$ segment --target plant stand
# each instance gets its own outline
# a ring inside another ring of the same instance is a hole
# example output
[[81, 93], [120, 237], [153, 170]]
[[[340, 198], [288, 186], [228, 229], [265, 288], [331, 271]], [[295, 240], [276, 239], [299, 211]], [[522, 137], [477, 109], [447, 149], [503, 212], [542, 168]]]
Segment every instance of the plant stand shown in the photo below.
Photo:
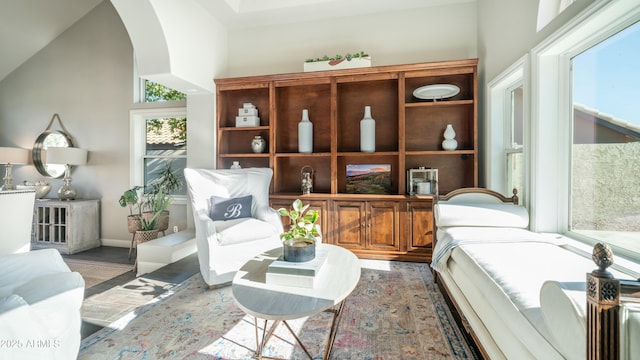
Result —
[[[136, 249], [139, 244], [152, 240], [159, 238], [158, 237], [158, 232], [157, 228], [152, 230], [139, 230], [134, 233], [134, 238], [136, 245]], [[133, 270], [135, 272], [137, 269], [137, 255]]]

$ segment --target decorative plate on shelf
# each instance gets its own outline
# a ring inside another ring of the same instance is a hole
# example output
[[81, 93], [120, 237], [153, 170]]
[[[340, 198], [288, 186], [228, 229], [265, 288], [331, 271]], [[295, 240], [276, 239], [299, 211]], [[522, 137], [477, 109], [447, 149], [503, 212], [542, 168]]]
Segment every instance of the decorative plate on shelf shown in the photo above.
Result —
[[432, 85], [428, 85], [417, 88], [413, 93], [413, 96], [419, 99], [427, 100], [431, 100], [435, 101], [452, 97], [456, 95], [460, 92], [460, 88], [458, 86], [451, 84], [434, 84]]

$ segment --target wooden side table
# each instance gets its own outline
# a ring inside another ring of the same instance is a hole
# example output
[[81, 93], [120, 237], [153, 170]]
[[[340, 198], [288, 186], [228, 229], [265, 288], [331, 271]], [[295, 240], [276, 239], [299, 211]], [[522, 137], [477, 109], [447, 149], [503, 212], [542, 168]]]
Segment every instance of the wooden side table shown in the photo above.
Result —
[[99, 231], [99, 200], [95, 199], [61, 200], [55, 199], [36, 199], [34, 213], [34, 226], [32, 234], [32, 249], [55, 248], [64, 254], [71, 254], [100, 246]]

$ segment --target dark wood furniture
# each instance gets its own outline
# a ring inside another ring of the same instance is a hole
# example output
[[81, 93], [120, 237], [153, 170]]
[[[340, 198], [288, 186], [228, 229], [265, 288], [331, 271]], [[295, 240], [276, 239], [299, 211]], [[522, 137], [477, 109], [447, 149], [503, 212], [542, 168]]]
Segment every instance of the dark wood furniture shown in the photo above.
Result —
[[[349, 248], [360, 257], [430, 262], [433, 243], [433, 220], [432, 209], [436, 195], [407, 196], [406, 173], [408, 169], [423, 167], [439, 169], [439, 189], [443, 194], [462, 187], [478, 186], [477, 109], [477, 59], [462, 60], [327, 71], [216, 79], [217, 97], [217, 168], [229, 168], [235, 160], [243, 167], [271, 167], [274, 171], [271, 193], [272, 207], [289, 207], [294, 199], [300, 198], [320, 211], [323, 241]], [[390, 194], [352, 194], [347, 191], [346, 168], [350, 164], [389, 164], [391, 168]], [[360, 152], [360, 120], [364, 117], [364, 106], [371, 106], [372, 117], [376, 120], [376, 151], [371, 153]], [[436, 101], [416, 99], [413, 95], [414, 90], [424, 85], [453, 84], [461, 89], [456, 96]], [[308, 109], [313, 128], [313, 154], [298, 153], [297, 130], [303, 109]], [[257, 106], [261, 126], [249, 127], [236, 127], [235, 117], [245, 102]], [[313, 168], [313, 194], [301, 195], [301, 169], [307, 165]], [[441, 144], [447, 123], [455, 129], [458, 148], [452, 151], [443, 150]], [[253, 154], [250, 144], [253, 138], [259, 135], [267, 141], [267, 151]]]

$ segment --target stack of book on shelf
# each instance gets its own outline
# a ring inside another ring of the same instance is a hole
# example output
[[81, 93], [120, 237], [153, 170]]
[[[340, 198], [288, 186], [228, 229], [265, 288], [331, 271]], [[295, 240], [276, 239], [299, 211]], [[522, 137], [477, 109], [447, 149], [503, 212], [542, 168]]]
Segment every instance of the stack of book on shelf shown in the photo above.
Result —
[[266, 282], [269, 284], [313, 288], [317, 285], [321, 276], [321, 272], [327, 261], [327, 249], [316, 249], [316, 256], [312, 261], [298, 263], [294, 262], [284, 261], [282, 257], [276, 260], [269, 265], [266, 274]]

